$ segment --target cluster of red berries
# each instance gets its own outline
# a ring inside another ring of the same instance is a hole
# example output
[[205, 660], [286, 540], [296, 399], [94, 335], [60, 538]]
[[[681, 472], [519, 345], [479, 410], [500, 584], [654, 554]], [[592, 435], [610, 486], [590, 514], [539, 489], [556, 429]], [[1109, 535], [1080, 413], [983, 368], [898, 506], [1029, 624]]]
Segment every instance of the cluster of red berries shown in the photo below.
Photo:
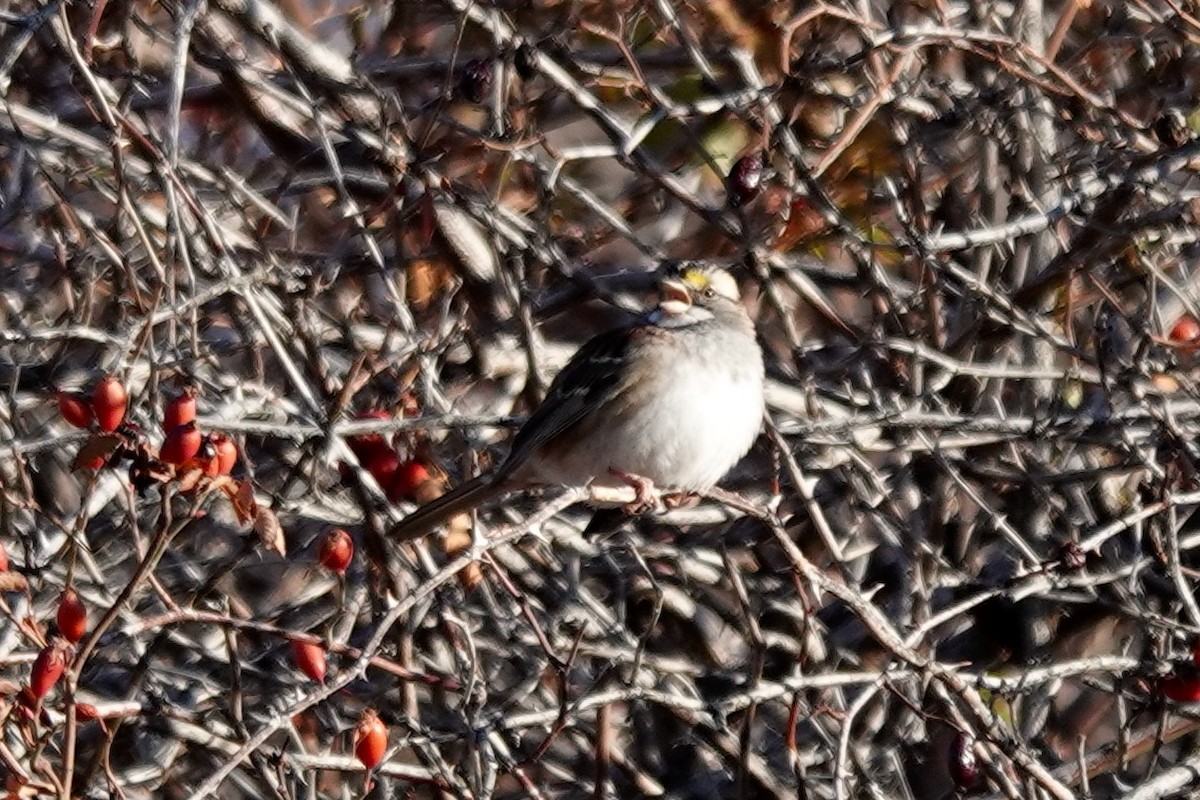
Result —
[[61, 677], [74, 653], [72, 646], [82, 640], [87, 630], [87, 609], [74, 589], [68, 588], [61, 594], [56, 614], [56, 621], [61, 639], [52, 640], [42, 648], [35, 660], [32, 668], [28, 690], [30, 701], [40, 702]]
[[[376, 480], [390, 501], [419, 501], [419, 495], [433, 480], [427, 466], [415, 458], [402, 458], [388, 438], [379, 432], [350, 436], [346, 442], [361, 464]], [[363, 711], [354, 732], [354, 753], [368, 771], [382, 763], [387, 747], [388, 735], [386, 726], [373, 709]], [[354, 553], [353, 538], [345, 529], [332, 528], [322, 534], [316, 545], [318, 561], [326, 568], [339, 575], [344, 575], [352, 561]], [[291, 643], [292, 657], [297, 669], [312, 681], [324, 683], [327, 673], [327, 652], [323, 644], [295, 639]], [[357, 415], [360, 420], [388, 420], [392, 418], [388, 411], [376, 410]]]
[[217, 432], [203, 434], [196, 425], [196, 399], [191, 393], [185, 392], [171, 399], [164, 410], [163, 430], [165, 435], [158, 457], [162, 462], [176, 466], [180, 474], [196, 468], [207, 476], [229, 475], [236, 464], [238, 453], [236, 445], [228, 436]]
[[[366, 769], [371, 770], [382, 762], [387, 746], [388, 737], [387, 728], [374, 710], [366, 709], [355, 728], [354, 749], [356, 756]], [[340, 575], [344, 575], [352, 560], [354, 552], [353, 539], [347, 531], [341, 528], [331, 528], [322, 535], [317, 544], [318, 560], [323, 566]], [[291, 643], [293, 661], [298, 669], [309, 679], [323, 684], [327, 674], [327, 657], [325, 647], [319, 643], [294, 639]]]
[[67, 422], [76, 427], [86, 429], [90, 428], [94, 425], [101, 432], [110, 433], [118, 430], [125, 418], [128, 406], [128, 394], [122, 382], [114, 376], [108, 376], [101, 380], [94, 388], [90, 396], [59, 390], [57, 396], [60, 413]]
[[[122, 382], [114, 376], [107, 376], [98, 383], [89, 395], [61, 390], [57, 392], [58, 407], [63, 418], [73, 426], [97, 431], [97, 435], [84, 444], [76, 461], [76, 468], [100, 469], [115, 464], [123, 457], [131, 460], [130, 479], [138, 489], [171, 477], [160, 467], [169, 464], [177, 477], [193, 473], [197, 477], [214, 477], [230, 474], [236, 465], [238, 453], [235, 443], [226, 435], [219, 433], [202, 434], [196, 423], [196, 397], [186, 391], [171, 399], [165, 407], [163, 422], [164, 439], [156, 454], [151, 451], [137, 427], [127, 422], [128, 393]], [[189, 484], [194, 487], [197, 481], [194, 477]]]
[[[402, 460], [396, 450], [383, 434], [372, 433], [349, 437], [347, 443], [360, 462], [375, 479], [391, 502], [408, 501], [418, 501], [418, 490], [431, 480], [430, 472], [424, 463], [413, 458]], [[392, 419], [387, 411], [379, 410], [362, 413], [356, 419]]]
[[[163, 479], [198, 475], [213, 477], [230, 474], [237, 462], [237, 448], [231, 439], [221, 433], [204, 434], [196, 424], [196, 397], [187, 391], [171, 399], [163, 410], [163, 443], [153, 454], [138, 428], [126, 422], [129, 395], [120, 380], [110, 375], [99, 382], [89, 395], [61, 390], [56, 394], [60, 413], [68, 423], [96, 433], [82, 448], [76, 466], [96, 469], [115, 464], [120, 457], [132, 458], [131, 479], [140, 486], [146, 472], [158, 468]], [[69, 587], [60, 597], [56, 618], [60, 635], [41, 650], [33, 663], [29, 686], [25, 691], [30, 708], [35, 707], [61, 678], [74, 655], [73, 644], [81, 640], [87, 632], [87, 610], [77, 593]], [[419, 488], [431, 480], [427, 468], [417, 460], [402, 460], [383, 434], [367, 434], [348, 441], [353, 451], [393, 501], [412, 499]], [[368, 771], [383, 762], [388, 740], [387, 728], [374, 710], [366, 709], [354, 731], [354, 753]], [[323, 534], [317, 546], [320, 564], [342, 576], [353, 560], [354, 541], [345, 529], [333, 528]], [[292, 640], [292, 655], [297, 668], [311, 680], [324, 683], [327, 672], [326, 648], [320, 643]], [[0, 545], [0, 573], [8, 568], [7, 554]], [[388, 418], [387, 412], [372, 412], [364, 418]]]
[[[68, 587], [60, 596], [55, 618], [61, 637], [53, 639], [40, 650], [34, 661], [31, 671], [29, 685], [20, 692], [19, 700], [28, 709], [34, 709], [60, 679], [73, 655], [73, 645], [81, 640], [87, 632], [87, 609], [74, 589]], [[10, 565], [6, 549], [0, 543], [0, 573], [7, 573]]]
[[[354, 741], [355, 755], [367, 770], [373, 769], [381, 763], [387, 747], [388, 735], [387, 728], [374, 710], [365, 709], [356, 727]], [[296, 640], [292, 640], [292, 655], [297, 668], [313, 681], [324, 683], [327, 671], [326, 652], [324, 647], [318, 643]]]
[[[386, 726], [373, 709], [366, 709], [355, 728], [354, 749], [356, 756], [366, 769], [371, 770], [381, 763], [387, 747], [388, 734]], [[331, 528], [322, 535], [317, 545], [319, 563], [339, 575], [343, 575], [353, 559], [354, 547], [352, 538], [346, 530], [339, 528]], [[293, 661], [299, 670], [309, 679], [323, 684], [327, 674], [327, 662], [326, 649], [322, 644], [294, 639], [291, 643]]]

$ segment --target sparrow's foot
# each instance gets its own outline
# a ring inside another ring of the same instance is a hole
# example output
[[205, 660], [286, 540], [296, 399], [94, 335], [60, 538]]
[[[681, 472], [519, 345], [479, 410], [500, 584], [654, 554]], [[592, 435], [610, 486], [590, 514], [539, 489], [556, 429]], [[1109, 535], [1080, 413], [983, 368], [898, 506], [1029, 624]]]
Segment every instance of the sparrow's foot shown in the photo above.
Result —
[[695, 507], [699, 503], [701, 498], [699, 494], [692, 492], [673, 492], [662, 495], [662, 501], [667, 510], [683, 509]]
[[633, 488], [635, 492], [634, 502], [624, 507], [625, 512], [634, 516], [644, 514], [657, 508], [658, 504], [658, 498], [653, 481], [645, 477], [624, 472], [610, 467], [608, 472], [614, 477]]

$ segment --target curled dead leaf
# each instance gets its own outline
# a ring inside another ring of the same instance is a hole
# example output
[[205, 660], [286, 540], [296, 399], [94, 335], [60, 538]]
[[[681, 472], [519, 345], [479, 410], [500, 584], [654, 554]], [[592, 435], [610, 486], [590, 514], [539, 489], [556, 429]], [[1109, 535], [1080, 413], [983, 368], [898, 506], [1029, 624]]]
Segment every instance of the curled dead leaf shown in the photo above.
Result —
[[1173, 394], [1179, 391], [1181, 388], [1180, 382], [1172, 376], [1164, 373], [1156, 373], [1152, 375], [1150, 380], [1153, 387], [1158, 391], [1164, 394]]
[[27, 579], [19, 573], [7, 571], [0, 574], [0, 592], [9, 592], [26, 591], [28, 587]]
[[119, 448], [123, 441], [123, 437], [113, 433], [98, 433], [89, 437], [80, 448], [72, 464], [72, 470], [78, 470], [84, 468], [93, 468], [97, 462], [105, 461]]
[[831, 226], [829, 221], [806, 198], [798, 197], [793, 200], [787, 220], [773, 245], [775, 252], [790, 252], [802, 243], [807, 242], [816, 236], [827, 232]]
[[[472, 543], [472, 537], [470, 529], [470, 515], [460, 514], [452, 517], [448, 525], [448, 530], [442, 541], [442, 548], [448, 558], [453, 559], [469, 549]], [[484, 579], [479, 561], [470, 561], [458, 574], [460, 581], [467, 590], [473, 590]]]
[[255, 515], [253, 527], [261, 542], [267, 549], [277, 552], [282, 556], [286, 555], [286, 544], [283, 530], [276, 515], [270, 508], [260, 507]]
[[220, 486], [229, 499], [239, 522], [243, 524], [256, 518], [258, 506], [254, 496], [253, 486], [248, 480], [238, 481], [221, 481]]
[[414, 259], [407, 265], [405, 287], [407, 299], [419, 308], [425, 308], [444, 290], [453, 284], [454, 274], [442, 261], [431, 259]]

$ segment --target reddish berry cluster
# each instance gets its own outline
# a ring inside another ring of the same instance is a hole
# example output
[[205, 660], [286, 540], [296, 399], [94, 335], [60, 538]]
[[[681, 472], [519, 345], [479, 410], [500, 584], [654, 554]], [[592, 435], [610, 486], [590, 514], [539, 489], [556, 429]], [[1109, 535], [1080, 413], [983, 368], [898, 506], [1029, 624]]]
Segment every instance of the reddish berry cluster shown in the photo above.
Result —
[[[419, 489], [431, 480], [430, 472], [424, 463], [415, 459], [402, 460], [392, 445], [383, 434], [372, 433], [350, 437], [347, 443], [360, 462], [372, 475], [384, 491], [388, 499], [393, 502], [418, 500]], [[357, 419], [392, 419], [388, 412], [380, 410], [365, 412], [359, 415]]]
[[[355, 728], [353, 744], [355, 755], [367, 770], [375, 769], [382, 762], [387, 749], [388, 737], [387, 727], [373, 709], [367, 708], [362, 714]], [[309, 679], [323, 684], [327, 673], [326, 650], [321, 644], [296, 640], [291, 641], [293, 659], [298, 669]]]
[[98, 383], [89, 395], [61, 390], [57, 392], [58, 407], [63, 418], [73, 426], [93, 430], [97, 433], [82, 446], [75, 463], [75, 467], [95, 470], [114, 465], [125, 457], [131, 461], [130, 480], [139, 489], [168, 480], [173, 476], [186, 480], [189, 489], [195, 489], [199, 477], [214, 478], [231, 473], [238, 461], [237, 445], [226, 435], [217, 432], [203, 434], [196, 424], [196, 397], [188, 390], [171, 399], [164, 408], [163, 423], [164, 439], [156, 454], [145, 440], [141, 430], [126, 420], [129, 404], [128, 391], [116, 376], [107, 376]]
[[165, 436], [159, 452], [159, 460], [177, 467], [177, 473], [184, 473], [197, 468], [206, 476], [230, 475], [237, 462], [237, 447], [230, 438], [220, 433], [202, 434], [196, 423], [196, 398], [187, 391], [171, 399], [164, 410], [163, 428]]
[[[73, 655], [72, 645], [81, 641], [87, 630], [87, 609], [74, 589], [68, 587], [60, 596], [56, 614], [56, 621], [60, 636], [51, 640], [40, 650], [32, 666], [29, 684], [21, 691], [18, 699], [27, 711], [33, 711], [60, 679]], [[0, 543], [0, 573], [7, 573], [10, 565], [6, 549]], [[16, 584], [9, 582], [6, 586], [11, 589], [16, 588]], [[20, 586], [28, 586], [22, 581]]]
[[119, 428], [124, 420], [128, 406], [128, 394], [122, 382], [114, 376], [107, 376], [97, 383], [90, 395], [62, 390], [57, 391], [57, 399], [60, 412], [64, 419], [73, 426], [86, 429], [94, 425], [100, 432], [114, 432]]

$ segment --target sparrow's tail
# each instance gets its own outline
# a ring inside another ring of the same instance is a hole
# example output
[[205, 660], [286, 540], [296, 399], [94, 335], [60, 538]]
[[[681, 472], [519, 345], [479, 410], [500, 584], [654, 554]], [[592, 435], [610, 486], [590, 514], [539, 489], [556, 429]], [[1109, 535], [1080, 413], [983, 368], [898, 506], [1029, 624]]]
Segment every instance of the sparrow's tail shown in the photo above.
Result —
[[389, 537], [398, 542], [407, 541], [422, 537], [432, 531], [443, 521], [459, 513], [471, 509], [505, 493], [509, 490], [503, 486], [504, 480], [497, 480], [493, 474], [483, 474], [461, 485], [420, 507], [394, 526], [389, 533]]

